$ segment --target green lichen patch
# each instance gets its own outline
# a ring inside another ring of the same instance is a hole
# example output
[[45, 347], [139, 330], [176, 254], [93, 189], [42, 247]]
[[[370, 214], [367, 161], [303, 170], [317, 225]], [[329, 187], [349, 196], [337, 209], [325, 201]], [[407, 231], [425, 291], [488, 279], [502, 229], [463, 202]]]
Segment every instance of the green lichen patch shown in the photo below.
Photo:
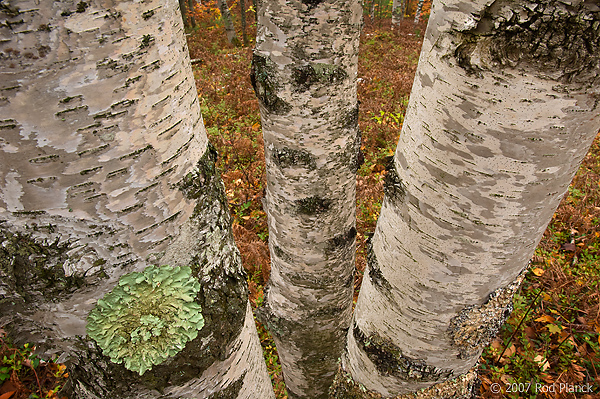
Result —
[[452, 370], [446, 370], [433, 366], [428, 365], [422, 360], [412, 359], [404, 355], [399, 347], [390, 340], [381, 336], [375, 332], [367, 336], [356, 324], [353, 329], [353, 335], [360, 348], [364, 351], [380, 373], [383, 375], [391, 375], [407, 381], [419, 381], [423, 382], [430, 381], [437, 381], [449, 378], [452, 374]]
[[192, 276], [190, 267], [149, 266], [142, 272], [134, 272], [122, 276], [114, 289], [97, 302], [96, 307], [89, 313], [87, 321], [87, 334], [101, 346], [104, 355], [109, 356], [112, 362], [124, 365], [128, 369], [142, 374], [180, 352], [188, 342], [194, 340], [204, 325], [204, 320], [200, 306], [196, 301], [196, 297], [201, 288], [199, 282]]
[[254, 54], [252, 59], [251, 82], [257, 97], [262, 104], [268, 111], [278, 115], [284, 115], [291, 111], [291, 105], [287, 103], [276, 94], [280, 86], [276, 80], [276, 70], [269, 59], [258, 54]]

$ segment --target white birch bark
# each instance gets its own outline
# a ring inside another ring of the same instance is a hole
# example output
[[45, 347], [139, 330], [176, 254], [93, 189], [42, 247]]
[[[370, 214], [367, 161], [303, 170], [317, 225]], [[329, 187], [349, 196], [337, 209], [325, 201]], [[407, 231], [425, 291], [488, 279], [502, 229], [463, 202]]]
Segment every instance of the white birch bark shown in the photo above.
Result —
[[392, 7], [392, 26], [397, 26], [403, 19], [404, 21], [404, 17], [406, 10], [406, 6], [407, 0], [393, 0]]
[[359, 35], [362, 11], [358, 1], [322, 0], [288, 1], [280, 0], [259, 3], [257, 42], [253, 60], [253, 82], [260, 104], [265, 151], [267, 184], [265, 203], [269, 226], [269, 245], [271, 253], [271, 274], [262, 317], [274, 335], [288, 391], [290, 398], [324, 398], [334, 376], [343, 347], [351, 313], [355, 243], [355, 175], [360, 159], [360, 137], [357, 124], [358, 110], [356, 83]]
[[422, 9], [424, 2], [424, 0], [419, 0], [417, 4], [417, 7], [415, 12], [414, 23], [417, 24], [420, 22], [420, 18]]
[[[0, 323], [18, 342], [34, 342], [45, 357], [56, 353], [69, 367], [70, 380], [64, 393], [73, 398], [213, 397], [224, 394], [237, 398], [274, 398], [249, 307], [243, 270], [230, 230], [230, 221], [222, 184], [214, 168], [216, 153], [208, 146], [176, 0], [135, 2], [110, 0], [45, 2], [22, 0], [1, 3], [0, 16], [0, 233], [2, 258], [0, 262]], [[205, 325], [183, 350], [140, 376], [109, 360], [86, 334], [86, 317], [99, 298], [112, 289], [121, 275], [158, 263], [191, 267], [202, 288], [196, 299], [201, 304]]]
[[[343, 359], [343, 372], [337, 382], [337, 392], [356, 392], [358, 397], [394, 397], [427, 388], [416, 397], [468, 397], [475, 374], [472, 370], [482, 350], [495, 335], [511, 309], [511, 301], [536, 246], [600, 126], [599, 88], [600, 78], [599, 56], [600, 8], [588, 2], [482, 0], [474, 1], [455, 0], [434, 2], [404, 125], [387, 179], [386, 194], [369, 255], [369, 259], [349, 336], [347, 353]], [[366, 396], [358, 384], [362, 384], [372, 396]]]

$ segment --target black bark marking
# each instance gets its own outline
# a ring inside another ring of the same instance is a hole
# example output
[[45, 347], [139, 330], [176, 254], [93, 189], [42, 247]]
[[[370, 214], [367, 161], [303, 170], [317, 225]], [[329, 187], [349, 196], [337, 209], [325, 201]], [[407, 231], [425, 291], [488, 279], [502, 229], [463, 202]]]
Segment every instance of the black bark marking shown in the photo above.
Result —
[[271, 61], [266, 57], [261, 56], [253, 53], [251, 73], [251, 82], [257, 97], [264, 107], [270, 112], [277, 115], [284, 115], [291, 111], [292, 106], [277, 96], [278, 85], [273, 78], [276, 73], [275, 68], [271, 65]]
[[327, 252], [333, 252], [345, 249], [354, 244], [356, 235], [357, 233], [356, 229], [353, 225], [348, 231], [338, 234], [328, 241]]
[[399, 347], [390, 340], [381, 336], [377, 333], [373, 333], [368, 336], [355, 324], [353, 328], [353, 335], [358, 345], [367, 355], [381, 374], [394, 376], [404, 380], [415, 381], [436, 381], [449, 378], [452, 374], [452, 370], [446, 370], [428, 365], [422, 360], [412, 359], [404, 355]]
[[300, 166], [305, 168], [311, 171], [317, 169], [316, 159], [313, 155], [306, 151], [288, 148], [275, 149], [273, 152], [273, 158], [276, 164], [281, 168], [287, 168], [295, 166]]
[[406, 195], [406, 187], [398, 175], [395, 167], [394, 156], [389, 157], [386, 167], [387, 172], [385, 176], [384, 185], [384, 193], [386, 197], [393, 202], [397, 204], [403, 202]]
[[302, 0], [302, 4], [303, 3], [311, 8], [315, 7], [324, 2], [326, 0]]
[[331, 199], [321, 198], [317, 196], [310, 197], [301, 199], [295, 201], [295, 203], [298, 213], [306, 215], [311, 216], [326, 212], [330, 209], [332, 203]]
[[81, 1], [77, 4], [76, 11], [78, 13], [84, 13], [88, 7], [88, 3]]
[[[78, 275], [66, 276], [62, 264], [68, 260], [67, 252], [71, 249], [70, 243], [66, 241], [62, 242], [57, 239], [52, 242], [40, 242], [29, 236], [11, 232], [2, 228], [0, 232], [0, 268], [2, 276], [9, 276], [2, 282], [7, 284], [27, 302], [48, 302], [66, 297], [85, 284], [83, 277]], [[55, 231], [52, 225], [36, 227], [39, 229], [46, 229], [51, 233]], [[0, 298], [0, 306], [9, 305], [4, 300]]]
[[[393, 397], [397, 399], [474, 399], [479, 391], [480, 382], [475, 369], [471, 369], [466, 373], [435, 384], [415, 392]], [[329, 392], [329, 399], [383, 399], [383, 396], [377, 392], [369, 390], [361, 384], [355, 381], [350, 373], [347, 372], [340, 366]]]
[[367, 257], [368, 271], [368, 275], [375, 288], [381, 293], [385, 296], [392, 300], [391, 291], [393, 288], [392, 286], [382, 273], [378, 262], [375, 254], [370, 244], [369, 247]]
[[292, 80], [294, 88], [298, 92], [303, 92], [308, 90], [313, 86], [317, 84], [324, 85], [332, 85], [341, 82], [349, 76], [342, 67], [328, 64], [318, 63], [314, 63], [298, 67], [292, 68]]
[[239, 397], [239, 392], [242, 388], [244, 379], [246, 375], [245, 371], [237, 380], [230, 384], [224, 389], [209, 396], [207, 399], [235, 399]]

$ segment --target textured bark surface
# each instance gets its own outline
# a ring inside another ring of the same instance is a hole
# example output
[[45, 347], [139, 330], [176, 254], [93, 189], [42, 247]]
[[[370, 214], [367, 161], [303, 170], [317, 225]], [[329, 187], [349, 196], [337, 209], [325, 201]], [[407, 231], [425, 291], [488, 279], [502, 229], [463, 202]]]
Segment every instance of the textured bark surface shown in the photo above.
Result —
[[265, 202], [269, 226], [269, 241], [272, 265], [265, 306], [262, 310], [263, 319], [274, 333], [288, 392], [291, 398], [324, 398], [336, 371], [351, 313], [355, 242], [355, 174], [360, 162], [360, 141], [356, 87], [359, 33], [362, 11], [358, 1], [281, 1], [261, 2], [258, 17], [257, 45], [254, 53], [252, 81], [260, 103], [267, 173], [267, 185]]
[[435, 2], [424, 43], [407, 113], [396, 153], [386, 178], [385, 197], [368, 258], [368, 263], [348, 340], [348, 350], [343, 359], [343, 369], [368, 392], [387, 397], [410, 393], [468, 373], [509, 312], [511, 299], [536, 246], [600, 126], [599, 86], [600, 74], [600, 8], [590, 1], [454, 1]]
[[[2, 241], [0, 267], [0, 323], [18, 343], [34, 342], [45, 357], [56, 354], [69, 365], [70, 380], [64, 393], [74, 398], [221, 397], [234, 398], [270, 398], [273, 394], [248, 304], [244, 273], [233, 240], [223, 187], [214, 165], [216, 154], [207, 141], [176, 1], [117, 1], [99, 0], [86, 2], [63, 1], [40, 4], [36, 1], [1, 2], [0, 14], [0, 237]], [[86, 337], [86, 315], [123, 274], [157, 263], [190, 266], [203, 287], [197, 297], [206, 323], [198, 336], [176, 355], [141, 376], [104, 357], [95, 342]]]

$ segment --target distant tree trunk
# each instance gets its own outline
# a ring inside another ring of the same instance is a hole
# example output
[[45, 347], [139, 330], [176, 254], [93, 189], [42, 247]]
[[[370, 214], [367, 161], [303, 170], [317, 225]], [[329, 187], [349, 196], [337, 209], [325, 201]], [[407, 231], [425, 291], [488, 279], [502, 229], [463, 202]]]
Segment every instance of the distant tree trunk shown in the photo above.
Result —
[[414, 23], [417, 24], [420, 22], [421, 12], [423, 7], [424, 1], [425, 0], [419, 0], [417, 4], [417, 7], [415, 12]]
[[[33, 342], [44, 358], [56, 353], [68, 366], [70, 378], [62, 393], [71, 398], [122, 398], [191, 397], [274, 398], [248, 302], [245, 275], [233, 239], [223, 186], [215, 166], [216, 153], [207, 142], [180, 16], [176, 1], [119, 2], [96, 0], [81, 3], [20, 1], [16, 7], [3, 3], [0, 13], [0, 52], [0, 217], [0, 324], [18, 344]], [[95, 325], [107, 340], [85, 336], [93, 322], [91, 314], [109, 314]], [[163, 279], [131, 281], [158, 269], [157, 264], [179, 268], [160, 268]], [[113, 296], [109, 313], [99, 300], [110, 291]], [[145, 290], [135, 303], [125, 290]], [[109, 349], [128, 354], [108, 358]], [[129, 276], [130, 282], [123, 287], [116, 282]], [[144, 312], [136, 314], [122, 303]], [[178, 306], [164, 307], [176, 299]], [[164, 292], [184, 294], [181, 298]], [[173, 330], [175, 324], [186, 328]]]
[[188, 28], [189, 26], [187, 8], [187, 3], [186, 5], [187, 0], [178, 0], [183, 23], [185, 28]]
[[356, 173], [360, 160], [360, 137], [357, 124], [358, 112], [356, 84], [359, 39], [362, 11], [359, 1], [327, 0], [319, 2], [278, 0], [261, 2], [258, 17], [257, 43], [253, 58], [253, 84], [260, 103], [265, 150], [267, 183], [265, 205], [268, 217], [271, 270], [262, 317], [274, 335], [290, 398], [324, 398], [333, 379], [344, 344], [351, 314], [355, 243], [355, 191]]
[[196, 2], [197, 4], [197, 0], [188, 0], [187, 7], [188, 5], [188, 15], [191, 27], [194, 28], [196, 27], [196, 23], [194, 15], [195, 7]]
[[370, 20], [374, 22], [375, 16], [376, 1], [378, 0], [372, 0], [370, 4], [370, 11], [369, 16], [370, 14]]
[[240, 0], [241, 19], [242, 31], [242, 36], [243, 44], [244, 46], [248, 46], [248, 38], [246, 32], [246, 7], [245, 2], [244, 0]]
[[600, 49], [599, 10], [589, 2], [538, 1], [533, 9], [526, 0], [501, 2], [452, 0], [436, 2], [429, 22], [408, 109], [396, 152], [386, 177], [384, 202], [368, 255], [368, 263], [348, 337], [348, 349], [342, 360], [343, 369], [332, 392], [338, 398], [396, 397], [402, 393], [420, 398], [468, 398], [475, 378], [474, 367], [484, 347], [494, 337], [510, 311], [513, 295], [523, 278], [524, 269], [571, 180], [600, 127]]
[[233, 22], [226, 0], [217, 0], [217, 4], [219, 8], [221, 14], [221, 18], [224, 24], [227, 38], [229, 43], [235, 46], [240, 46], [240, 44]]
[[406, 11], [406, 6], [407, 0], [393, 0], [392, 9], [392, 26], [396, 27], [397, 26], [398, 26], [401, 21], [404, 20], [404, 16]]

